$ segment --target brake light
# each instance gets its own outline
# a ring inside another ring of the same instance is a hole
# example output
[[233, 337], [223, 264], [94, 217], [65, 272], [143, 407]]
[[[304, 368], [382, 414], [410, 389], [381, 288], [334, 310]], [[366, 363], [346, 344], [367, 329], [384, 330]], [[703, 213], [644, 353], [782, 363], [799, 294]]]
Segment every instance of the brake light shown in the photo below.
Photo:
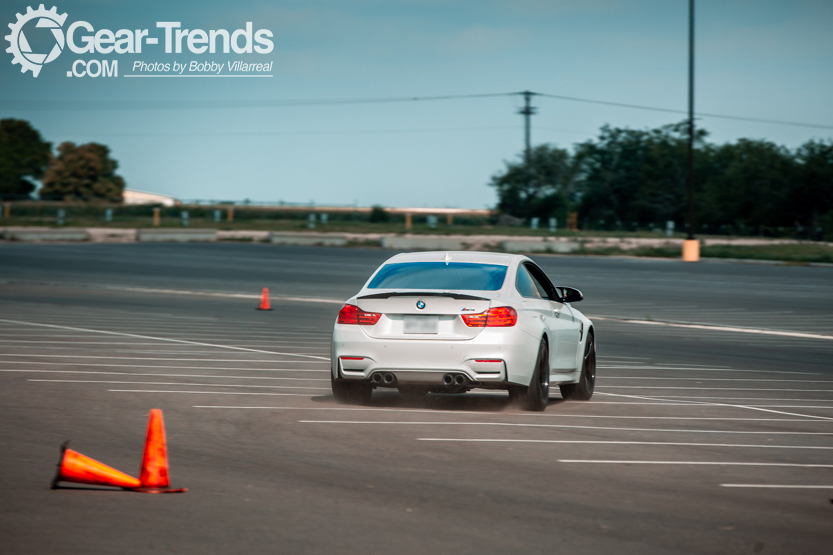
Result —
[[340, 310], [337, 323], [341, 324], [362, 325], [367, 325], [371, 326], [376, 324], [381, 317], [381, 313], [376, 313], [366, 312], [354, 305], [347, 304]]
[[461, 315], [463, 320], [468, 327], [510, 327], [515, 325], [517, 321], [517, 313], [512, 307], [494, 307], [483, 313], [467, 315]]

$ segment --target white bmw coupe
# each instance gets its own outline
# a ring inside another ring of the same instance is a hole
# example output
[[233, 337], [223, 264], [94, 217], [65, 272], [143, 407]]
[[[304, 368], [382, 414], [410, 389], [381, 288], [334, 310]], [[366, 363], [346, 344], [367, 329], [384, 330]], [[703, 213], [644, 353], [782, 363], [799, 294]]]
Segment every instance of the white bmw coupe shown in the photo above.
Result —
[[554, 286], [543, 271], [526, 256], [480, 252], [427, 252], [398, 254], [388, 260], [374, 272], [362, 289], [343, 306], [334, 327], [331, 348], [331, 377], [333, 394], [339, 402], [367, 404], [375, 388], [397, 388], [403, 396], [419, 397], [430, 393], [460, 393], [475, 388], [508, 390], [510, 398], [528, 410], [541, 411], [547, 407], [551, 382], [558, 384], [564, 399], [590, 400], [597, 374], [593, 323], [570, 304], [583, 300], [582, 292], [570, 287]]

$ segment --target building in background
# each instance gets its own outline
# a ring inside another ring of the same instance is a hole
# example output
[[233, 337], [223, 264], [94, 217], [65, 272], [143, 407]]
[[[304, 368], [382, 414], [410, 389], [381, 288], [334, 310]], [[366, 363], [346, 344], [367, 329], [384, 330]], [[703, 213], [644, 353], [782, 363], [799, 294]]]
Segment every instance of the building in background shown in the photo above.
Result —
[[165, 206], [176, 206], [181, 204], [179, 200], [171, 196], [143, 191], [129, 189], [125, 189], [123, 193], [123, 204], [161, 204]]

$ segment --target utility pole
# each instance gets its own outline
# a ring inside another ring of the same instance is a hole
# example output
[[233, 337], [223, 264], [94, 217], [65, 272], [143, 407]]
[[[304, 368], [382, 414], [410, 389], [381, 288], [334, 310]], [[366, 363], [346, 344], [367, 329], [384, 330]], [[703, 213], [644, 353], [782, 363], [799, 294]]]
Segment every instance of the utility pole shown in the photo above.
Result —
[[689, 123], [688, 152], [687, 188], [688, 202], [687, 233], [687, 240], [694, 240], [694, 135], [695, 131], [694, 126], [694, 0], [689, 0], [689, 53], [688, 76], [688, 115]]
[[535, 93], [527, 90], [522, 93], [525, 100], [525, 104], [524, 108], [520, 109], [518, 113], [525, 116], [525, 165], [529, 168], [531, 157], [531, 142], [530, 129], [531, 123], [530, 116], [536, 113], [536, 108], [531, 106], [531, 98]]

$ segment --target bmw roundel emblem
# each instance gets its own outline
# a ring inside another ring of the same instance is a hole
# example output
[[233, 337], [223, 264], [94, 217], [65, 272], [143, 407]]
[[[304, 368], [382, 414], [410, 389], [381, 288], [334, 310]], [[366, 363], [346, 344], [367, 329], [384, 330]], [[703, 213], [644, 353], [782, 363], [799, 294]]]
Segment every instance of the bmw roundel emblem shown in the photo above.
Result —
[[421, 299], [417, 301], [416, 306], [417, 308], [421, 310], [425, 308], [426, 305], [425, 304], [424, 300], [421, 300]]

